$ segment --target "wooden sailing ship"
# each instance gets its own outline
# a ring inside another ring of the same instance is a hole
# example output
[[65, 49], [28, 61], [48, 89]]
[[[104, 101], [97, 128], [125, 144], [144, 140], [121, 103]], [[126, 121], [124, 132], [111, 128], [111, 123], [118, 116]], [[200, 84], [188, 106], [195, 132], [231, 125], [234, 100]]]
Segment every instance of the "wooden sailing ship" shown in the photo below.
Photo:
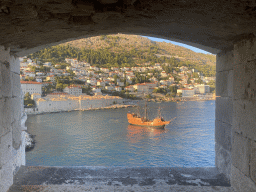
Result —
[[149, 120], [148, 118], [147, 103], [146, 101], [145, 106], [145, 115], [144, 117], [140, 117], [139, 112], [137, 113], [127, 113], [127, 118], [129, 123], [132, 125], [144, 126], [158, 128], [164, 128], [165, 126], [166, 125], [170, 123], [170, 121], [165, 121], [162, 116], [161, 118], [161, 114], [160, 107], [158, 113], [158, 117], [153, 120]]

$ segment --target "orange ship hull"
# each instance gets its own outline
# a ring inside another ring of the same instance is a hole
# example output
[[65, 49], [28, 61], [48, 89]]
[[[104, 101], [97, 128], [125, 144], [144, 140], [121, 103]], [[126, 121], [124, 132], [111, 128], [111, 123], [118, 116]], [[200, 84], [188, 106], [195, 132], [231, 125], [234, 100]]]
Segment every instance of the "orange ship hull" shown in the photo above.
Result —
[[165, 121], [161, 118], [156, 118], [152, 121], [144, 120], [143, 118], [139, 117], [135, 114], [127, 113], [127, 118], [129, 123], [132, 125], [144, 126], [158, 128], [164, 128], [165, 126], [166, 125], [170, 123], [170, 121]]

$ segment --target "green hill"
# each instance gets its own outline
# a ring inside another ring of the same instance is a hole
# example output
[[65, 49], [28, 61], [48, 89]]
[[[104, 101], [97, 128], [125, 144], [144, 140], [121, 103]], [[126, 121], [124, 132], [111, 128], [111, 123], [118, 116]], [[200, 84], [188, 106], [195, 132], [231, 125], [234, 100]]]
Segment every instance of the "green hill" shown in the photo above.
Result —
[[170, 68], [165, 67], [164, 70], [172, 71], [174, 67], [187, 66], [191, 69], [194, 68], [201, 72], [206, 76], [215, 76], [216, 56], [209, 54], [196, 53], [186, 48], [169, 43], [152, 41], [145, 37], [134, 35], [116, 34], [118, 35], [105, 35], [81, 39], [72, 41], [45, 49], [28, 56], [33, 59], [37, 59], [43, 61], [50, 61], [54, 63], [64, 62], [65, 58], [76, 58], [88, 62], [92, 65], [100, 67], [117, 67], [149, 65], [154, 65], [155, 63], [159, 63]]
[[187, 61], [196, 62], [199, 64], [216, 65], [216, 56], [211, 54], [196, 53], [189, 49], [169, 43], [163, 42], [156, 42], [152, 41], [145, 37], [137, 36], [139, 35], [132, 35], [118, 34], [114, 35], [109, 35], [99, 36], [72, 41], [62, 45], [69, 45], [73, 47], [91, 49], [95, 50], [100, 49], [107, 49], [114, 52], [130, 51], [134, 49], [139, 52], [143, 51], [146, 56], [150, 48], [154, 54], [158, 57], [163, 56], [170, 57], [174, 57], [180, 60]]

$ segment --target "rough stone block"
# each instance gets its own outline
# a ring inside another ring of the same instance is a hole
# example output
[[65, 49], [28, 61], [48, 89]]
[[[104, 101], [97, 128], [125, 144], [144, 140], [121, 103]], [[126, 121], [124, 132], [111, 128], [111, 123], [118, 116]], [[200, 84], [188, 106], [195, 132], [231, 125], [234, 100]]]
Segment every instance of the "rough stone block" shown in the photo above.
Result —
[[216, 72], [226, 71], [233, 70], [234, 62], [234, 58], [233, 51], [224, 52], [226, 51], [223, 52], [219, 54], [217, 54], [216, 59]]
[[232, 97], [233, 95], [233, 70], [229, 70], [231, 71], [227, 71], [217, 72], [216, 77], [216, 94], [217, 96], [228, 97]]
[[21, 127], [20, 125], [20, 121], [15, 120], [12, 124], [12, 136], [13, 134], [12, 140], [12, 144], [14, 149], [19, 149], [22, 143], [21, 133], [22, 133]]
[[247, 138], [244, 137], [240, 134], [235, 133], [233, 134], [232, 143], [232, 164], [236, 167], [244, 174], [247, 176], [251, 175], [250, 174], [249, 172], [250, 152], [250, 143], [251, 141]]
[[20, 74], [20, 63], [19, 58], [14, 57], [16, 56], [11, 56], [10, 61], [10, 68], [11, 72], [13, 72], [17, 74]]
[[251, 38], [249, 39], [244, 39], [239, 42], [235, 43], [234, 46], [234, 64], [236, 65], [244, 63], [248, 63], [246, 62], [254, 60], [256, 59], [256, 38]]
[[0, 138], [0, 167], [2, 167], [10, 161], [12, 160], [12, 133], [10, 132], [5, 135], [1, 137]]
[[216, 105], [215, 114], [216, 120], [218, 120], [222, 122], [224, 122], [228, 124], [232, 124], [233, 112], [233, 103], [232, 98], [226, 97], [220, 97], [216, 98]]
[[250, 162], [250, 176], [252, 180], [256, 183], [256, 141], [251, 141], [251, 147]]
[[228, 83], [228, 71], [224, 71], [222, 72], [217, 72], [216, 75], [216, 96], [218, 96], [227, 97], [228, 95], [228, 87], [227, 89]]
[[241, 100], [234, 100], [233, 105], [233, 124], [232, 122], [233, 127], [233, 131], [239, 133], [243, 134], [244, 136], [249, 138], [253, 140], [256, 140], [256, 123], [255, 119], [256, 115], [256, 103], [253, 101], [243, 100], [239, 99]]
[[3, 88], [2, 81], [3, 77], [2, 79], [3, 74], [2, 76], [3, 71], [2, 73], [2, 67], [0, 63], [0, 100], [3, 96]]
[[13, 176], [12, 167], [12, 163], [10, 160], [9, 162], [2, 167], [1, 166], [0, 173], [0, 190], [1, 192], [5, 192], [8, 191], [9, 187], [13, 184]]
[[227, 93], [228, 97], [234, 98], [233, 97], [233, 70], [231, 70], [228, 72], [227, 85]]
[[13, 120], [13, 121], [17, 120], [15, 121], [21, 121], [21, 108], [22, 102], [20, 97], [15, 97], [11, 98], [12, 103], [11, 108], [11, 109]]
[[0, 61], [1, 74], [0, 78], [1, 78], [0, 97], [11, 97], [12, 95], [12, 86], [11, 81], [12, 81], [11, 79], [10, 66], [3, 64]]
[[219, 172], [224, 174], [228, 179], [230, 179], [231, 169], [231, 152], [223, 148], [220, 144], [216, 143], [215, 144], [215, 166], [218, 168]]
[[12, 84], [12, 97], [20, 97], [21, 91], [20, 77], [19, 74], [17, 74], [13, 72], [11, 72]]
[[10, 48], [5, 49], [5, 47], [4, 46], [0, 46], [0, 63], [6, 62], [10, 62]]
[[219, 144], [225, 149], [229, 151], [231, 151], [231, 133], [232, 125], [218, 121], [217, 119], [215, 122], [215, 142]]
[[27, 130], [27, 128], [25, 124], [27, 119], [27, 114], [25, 113], [24, 112], [21, 118], [21, 130], [23, 131]]
[[236, 65], [234, 67], [234, 85], [233, 83], [234, 89], [234, 99], [241, 99], [252, 100], [256, 100], [256, 60], [254, 60], [242, 64]]
[[14, 149], [12, 151], [13, 168], [13, 174], [15, 175], [21, 166], [21, 165], [25, 165], [25, 133], [26, 132], [22, 131], [22, 144], [20, 148], [18, 150]]
[[13, 117], [11, 109], [12, 103], [11, 99], [7, 98], [3, 98], [1, 99], [0, 100], [0, 136], [2, 136], [6, 134], [7, 133], [12, 131], [12, 127], [11, 124], [13, 120]]
[[20, 147], [21, 143], [21, 131], [22, 133], [21, 126], [21, 102], [20, 97], [14, 97], [16, 98], [12, 98], [12, 113], [13, 119], [12, 126], [13, 142], [13, 146], [16, 150], [17, 149]]
[[256, 186], [254, 182], [247, 176], [243, 174], [240, 170], [235, 167], [236, 166], [231, 165], [231, 185], [235, 191], [240, 192], [255, 192], [256, 190]]

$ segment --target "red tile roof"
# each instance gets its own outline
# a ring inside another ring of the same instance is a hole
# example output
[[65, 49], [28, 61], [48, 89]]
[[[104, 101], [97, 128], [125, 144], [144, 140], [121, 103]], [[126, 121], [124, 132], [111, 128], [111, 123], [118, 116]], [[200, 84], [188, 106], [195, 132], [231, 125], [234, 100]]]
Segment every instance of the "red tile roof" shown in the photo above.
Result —
[[20, 81], [21, 84], [41, 84], [43, 83], [32, 81]]

